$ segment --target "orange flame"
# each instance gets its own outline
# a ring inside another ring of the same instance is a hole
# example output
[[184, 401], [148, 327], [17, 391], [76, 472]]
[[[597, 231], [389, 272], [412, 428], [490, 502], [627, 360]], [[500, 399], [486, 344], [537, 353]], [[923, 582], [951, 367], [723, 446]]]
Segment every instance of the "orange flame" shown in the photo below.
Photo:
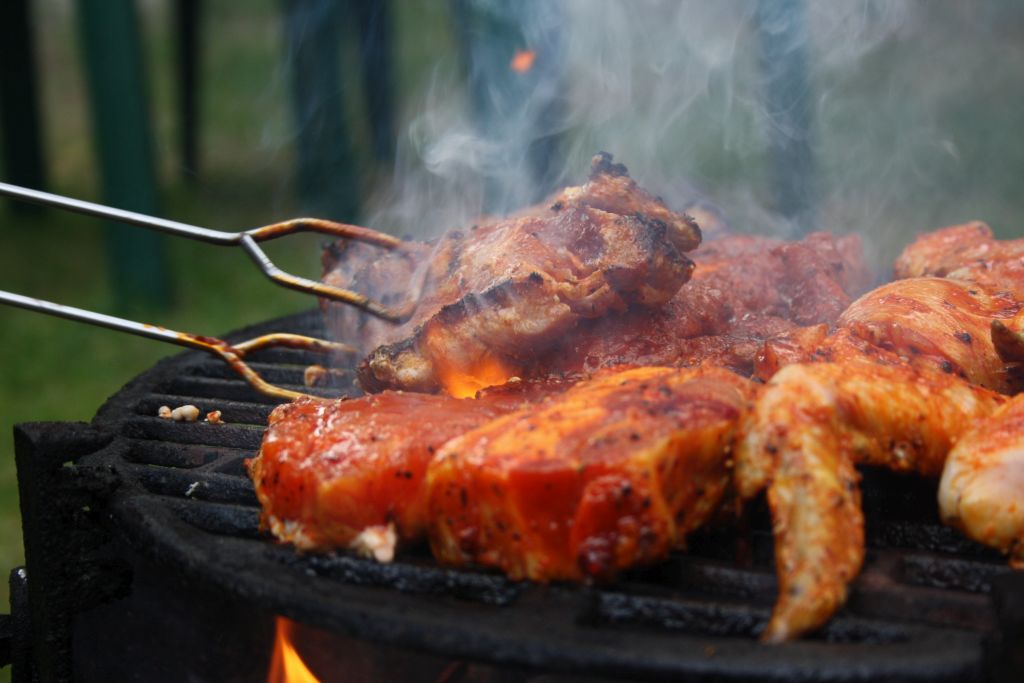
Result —
[[292, 641], [293, 622], [283, 617], [276, 617], [276, 634], [275, 643], [267, 679], [268, 683], [320, 683], [319, 679], [308, 668], [296, 650]]
[[528, 71], [533, 67], [536, 57], [536, 53], [531, 50], [519, 50], [514, 55], [510, 63], [510, 68], [517, 73], [524, 73]]
[[468, 368], [462, 368], [443, 363], [437, 367], [437, 375], [442, 386], [449, 395], [456, 398], [473, 398], [480, 389], [505, 383], [516, 373], [499, 359], [489, 356], [485, 356]]

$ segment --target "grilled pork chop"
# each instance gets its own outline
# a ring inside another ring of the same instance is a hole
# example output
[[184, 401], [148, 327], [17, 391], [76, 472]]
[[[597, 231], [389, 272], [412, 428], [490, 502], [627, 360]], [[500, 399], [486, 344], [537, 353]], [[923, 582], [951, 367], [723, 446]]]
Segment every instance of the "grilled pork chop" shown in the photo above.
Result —
[[708, 519], [717, 508], [729, 479], [727, 451], [738, 419], [746, 407], [752, 383], [722, 368], [686, 369], [649, 367], [602, 373], [541, 404], [489, 422], [446, 443], [428, 469], [429, 530], [432, 549], [439, 561], [456, 565], [475, 563], [497, 567], [513, 578], [540, 580], [610, 578], [626, 568], [658, 561]]
[[764, 237], [732, 235], [704, 244], [692, 254], [696, 265], [693, 277], [665, 306], [656, 310], [635, 310], [580, 324], [571, 338], [555, 351], [540, 356], [523, 372], [524, 376], [541, 376], [558, 372], [587, 373], [621, 364], [693, 366], [705, 363], [728, 368], [745, 375], [753, 373], [755, 357], [765, 340], [803, 325], [834, 322], [856, 294], [861, 292], [869, 280], [861, 256], [860, 242], [856, 237], [835, 238], [827, 233], [816, 233], [798, 241], [786, 242]]
[[[656, 308], [668, 301], [689, 278], [694, 264], [684, 255], [700, 244], [700, 230], [689, 217], [674, 212], [639, 188], [621, 164], [614, 164], [607, 153], [594, 157], [588, 183], [562, 191], [546, 205], [520, 216], [475, 226], [465, 232], [449, 232], [430, 247], [430, 254], [406, 277], [399, 277], [372, 296], [387, 301], [411, 290], [416, 307], [409, 321], [385, 332], [378, 323], [355, 326], [364, 340], [378, 343], [359, 368], [360, 383], [369, 392], [390, 388], [430, 392], [439, 390], [451, 378], [466, 378], [472, 390], [513, 377], [523, 362], [554, 346], [581, 320], [597, 318], [635, 306]], [[373, 284], [402, 269], [401, 262], [427, 247], [414, 246], [390, 255], [367, 271], [358, 267], [335, 268], [327, 279], [347, 286], [346, 278]]]
[[389, 391], [350, 400], [302, 399], [277, 407], [272, 413], [258, 456], [246, 463], [262, 507], [261, 524], [278, 538], [304, 549], [329, 549], [349, 546], [365, 529], [393, 524], [400, 540], [422, 537], [427, 527], [424, 478], [428, 463], [445, 441], [564, 387], [554, 380], [546, 382], [516, 382], [484, 391], [478, 399], [455, 399], [447, 396]]
[[[696, 265], [692, 278], [661, 308], [638, 308], [588, 321], [581, 321], [567, 338], [517, 368], [519, 377], [540, 377], [565, 373], [584, 374], [623, 364], [692, 366], [705, 363], [726, 367], [742, 374], [752, 374], [755, 358], [765, 340], [804, 325], [833, 322], [854, 297], [863, 292], [870, 278], [863, 260], [860, 242], [856, 236], [834, 237], [827, 233], [816, 233], [792, 242], [758, 236], [729, 234], [701, 245], [691, 256]], [[334, 284], [357, 281], [366, 286], [361, 291], [376, 290], [390, 282], [395, 293], [414, 286], [412, 272], [420, 255], [408, 249], [375, 260], [380, 251], [358, 243], [348, 253], [326, 256], [327, 278]], [[371, 348], [395, 328], [348, 306], [340, 312], [327, 311], [338, 339]]]

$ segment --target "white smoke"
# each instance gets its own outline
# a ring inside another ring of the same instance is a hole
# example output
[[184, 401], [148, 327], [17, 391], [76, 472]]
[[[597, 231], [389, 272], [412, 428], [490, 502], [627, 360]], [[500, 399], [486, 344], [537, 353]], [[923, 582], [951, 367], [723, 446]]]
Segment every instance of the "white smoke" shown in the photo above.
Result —
[[[1020, 92], [1020, 50], [1010, 31], [993, 30], [1009, 17], [1020, 25], [1021, 16], [1006, 3], [924, 2], [920, 0], [693, 0], [537, 0], [514, 3], [478, 0], [477, 7], [519, 22], [523, 48], [537, 51], [537, 63], [526, 76], [528, 86], [483, 88], [484, 105], [505, 105], [509, 117], [488, 134], [481, 130], [464, 70], [453, 63], [438, 65], [423, 97], [409, 108], [415, 113], [401, 138], [394, 179], [388, 191], [375, 197], [370, 213], [374, 226], [420, 237], [469, 223], [486, 210], [509, 210], [536, 198], [529, 193], [538, 178], [526, 151], [539, 140], [560, 134], [560, 143], [547, 168], [549, 186], [583, 181], [590, 157], [598, 150], [610, 151], [643, 183], [676, 207], [698, 197], [715, 202], [736, 230], [780, 234], [811, 228], [860, 233], [874, 241], [873, 252], [884, 262], [917, 231], [976, 217], [968, 208], [984, 208], [985, 189], [973, 174], [979, 157], [964, 142], [979, 131], [955, 118], [958, 103], [970, 102], [985, 82], [1004, 84], [1007, 92]], [[781, 210], [775, 187], [780, 171], [771, 158], [773, 135], [784, 142], [805, 135], [810, 149], [814, 212], [812, 224], [798, 224]], [[794, 130], [792, 117], [765, 93], [772, 84], [762, 51], [764, 40], [776, 40], [784, 58], [802, 50], [806, 57], [807, 130]], [[978, 199], [968, 206], [947, 195], [952, 184]], [[514, 45], [496, 59], [508, 69]], [[472, 62], [470, 75], [494, 67]], [[553, 105], [558, 115], [543, 115]]]

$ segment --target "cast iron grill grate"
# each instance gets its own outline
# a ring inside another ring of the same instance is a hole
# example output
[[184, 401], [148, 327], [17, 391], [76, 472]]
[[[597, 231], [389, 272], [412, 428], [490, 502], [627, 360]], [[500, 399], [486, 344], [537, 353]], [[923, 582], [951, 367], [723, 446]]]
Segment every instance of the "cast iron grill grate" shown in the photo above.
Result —
[[[302, 555], [259, 534], [257, 501], [243, 464], [257, 450], [273, 401], [257, 394], [216, 361], [191, 351], [163, 362], [127, 385], [99, 411], [93, 426], [114, 436], [102, 449], [76, 462], [76, 468], [114, 470], [120, 483], [109, 504], [109, 523], [138, 550], [195, 580], [294, 619], [335, 632], [449, 656], [552, 670], [647, 678], [687, 678], [699, 680], [986, 680], [986, 647], [997, 628], [990, 595], [993, 582], [1009, 571], [1003, 559], [940, 525], [935, 517], [934, 484], [868, 471], [863, 485], [869, 544], [868, 560], [846, 607], [819, 634], [796, 643], [770, 647], [755, 641], [767, 620], [776, 589], [768, 524], [763, 511], [753, 513], [748, 532], [727, 530], [698, 534], [687, 553], [676, 553], [662, 565], [632, 573], [611, 587], [516, 584], [492, 573], [448, 570], [435, 565], [424, 548], [404, 552], [393, 565], [381, 565], [344, 553]], [[299, 350], [277, 349], [253, 355], [254, 365], [270, 382], [301, 388], [304, 368], [320, 359]], [[178, 423], [156, 417], [159, 405], [196, 404], [202, 412], [220, 410], [226, 424]], [[241, 336], [273, 330], [323, 336], [319, 314], [310, 311], [241, 332]], [[352, 378], [340, 377], [338, 390]]]

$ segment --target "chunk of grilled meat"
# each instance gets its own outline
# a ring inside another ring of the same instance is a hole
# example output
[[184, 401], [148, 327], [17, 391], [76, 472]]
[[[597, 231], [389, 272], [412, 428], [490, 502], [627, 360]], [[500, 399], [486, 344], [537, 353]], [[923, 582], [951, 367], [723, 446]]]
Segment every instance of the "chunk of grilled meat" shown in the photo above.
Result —
[[[409, 240], [403, 241], [400, 246], [387, 251], [363, 242], [341, 240], [328, 245], [322, 253], [323, 283], [366, 294], [372, 299], [388, 307], [400, 307], [416, 296], [425, 275], [425, 265], [429, 260], [432, 248], [430, 244]], [[371, 315], [361, 309], [322, 298], [319, 302], [326, 324], [334, 339], [352, 345], [364, 355], [382, 344], [392, 342], [406, 331], [406, 327]]]
[[497, 567], [513, 578], [540, 580], [610, 578], [625, 568], [657, 561], [714, 513], [729, 479], [727, 455], [735, 424], [746, 407], [751, 383], [727, 370], [649, 367], [601, 373], [539, 406], [499, 418], [448, 442], [428, 469], [431, 547], [439, 561], [454, 565], [474, 563]]
[[990, 228], [982, 222], [974, 221], [967, 224], [952, 226], [921, 235], [903, 251], [896, 261], [894, 271], [896, 278], [939, 276], [985, 286], [994, 293], [1006, 293], [1019, 301], [1024, 301], [1024, 239], [1010, 240], [996, 240]]
[[[691, 254], [696, 266], [692, 279], [662, 308], [635, 307], [623, 313], [579, 322], [570, 336], [515, 368], [516, 374], [525, 377], [564, 373], [586, 373], [623, 364], [692, 366], [704, 362], [751, 374], [755, 356], [764, 340], [801, 325], [834, 321], [838, 315], [871, 282], [858, 236], [835, 237], [827, 233], [816, 233], [794, 242], [753, 235], [726, 235], [705, 244]], [[416, 290], [414, 247], [383, 255], [371, 247], [357, 245], [342, 253], [325, 253], [326, 280], [341, 287], [357, 282], [356, 290], [378, 292], [392, 305], [406, 288]], [[374, 347], [396, 332], [394, 326], [376, 320], [354, 308], [326, 306], [336, 337], [363, 348]]]
[[[689, 278], [694, 264], [684, 254], [700, 244], [700, 230], [688, 216], [674, 213], [638, 187], [621, 164], [613, 164], [608, 154], [596, 155], [587, 184], [566, 189], [552, 199], [547, 207], [513, 218], [482, 224], [464, 232], [449, 232], [432, 245], [429, 255], [401, 285], [410, 287], [416, 307], [409, 321], [382, 336], [383, 340], [359, 367], [360, 384], [369, 391], [396, 388], [430, 392], [442, 387], [448, 377], [481, 377], [480, 367], [500, 368], [491, 384], [517, 374], [517, 368], [538, 353], [556, 345], [579, 320], [597, 318], [633, 307], [658, 307], [668, 301]], [[365, 276], [367, 282], [401, 266], [405, 254], [393, 254], [373, 272], [355, 266], [356, 278]], [[346, 280], [344, 269], [335, 269], [333, 277]]]
[[880, 362], [854, 353], [844, 363], [789, 364], [772, 377], [744, 422], [736, 450], [735, 484], [741, 499], [749, 499], [766, 487], [772, 516], [779, 595], [764, 638], [774, 642], [794, 638], [823, 624], [845, 602], [847, 585], [859, 571], [864, 558], [864, 534], [856, 463], [877, 465], [937, 477], [952, 446], [978, 420], [989, 414], [1006, 398], [955, 377], [894, 362], [884, 352]]
[[[878, 347], [893, 352], [912, 365], [956, 374], [974, 383], [1009, 394], [1021, 390], [1021, 374], [1016, 367], [1024, 358], [1024, 240], [996, 241], [986, 225], [976, 222], [947, 228], [923, 235], [901, 253], [893, 269], [900, 279], [881, 286], [855, 300], [838, 319], [838, 326]], [[826, 354], [825, 330], [794, 332], [768, 343], [759, 373], [763, 376], [780, 363], [812, 360]]]
[[982, 286], [958, 280], [932, 277], [922, 277], [895, 281], [870, 292], [853, 303], [839, 319], [839, 324], [850, 329], [854, 334], [899, 355], [912, 365], [932, 368], [960, 376], [973, 383], [1004, 393], [1012, 393], [1020, 388], [1020, 378], [997, 353], [992, 340], [991, 329], [993, 321], [1010, 320], [1021, 307], [1021, 303], [1005, 293], [994, 293]]
[[834, 238], [826, 233], [817, 233], [797, 242], [783, 242], [770, 238], [734, 235], [704, 245], [692, 254], [696, 265], [693, 277], [663, 308], [654, 311], [638, 310], [579, 325], [570, 339], [555, 352], [539, 356], [533, 366], [522, 370], [526, 377], [561, 372], [586, 373], [621, 364], [694, 366], [703, 363], [722, 366], [747, 375], [753, 373], [755, 357], [765, 340], [793, 329], [798, 325], [835, 321], [837, 316], [866, 285], [868, 280], [857, 237]]
[[[978, 224], [947, 229], [911, 244], [897, 262], [897, 274], [911, 276], [882, 286], [858, 299], [839, 317], [839, 329], [830, 335], [826, 325], [803, 328], [767, 342], [757, 361], [757, 377], [770, 381], [745, 427], [745, 436], [737, 452], [736, 483], [742, 497], [749, 498], [766, 485], [775, 528], [780, 595], [766, 638], [779, 641], [820, 625], [845, 599], [846, 585], [863, 561], [861, 519], [852, 464], [867, 463], [934, 477], [947, 466], [944, 509], [972, 534], [1000, 545], [1013, 535], [1015, 500], [983, 470], [983, 462], [1004, 473], [1011, 471], [1002, 459], [1008, 442], [996, 439], [991, 450], [968, 456], [968, 444], [984, 444], [984, 421], [974, 437], [967, 437], [957, 464], [945, 460], [956, 441], [1007, 399], [988, 389], [1011, 393], [1021, 387], [1018, 366], [1007, 361], [1016, 351], [1013, 329], [1019, 324], [1021, 304], [1010, 287], [996, 289], [979, 276], [993, 271], [981, 265], [982, 255], [1013, 254], [1015, 245], [981, 240], [992, 235]], [[1002, 499], [980, 503], [979, 492], [1004, 494]], [[980, 525], [981, 514], [998, 510], [1002, 517]], [[1006, 334], [991, 338], [990, 329]], [[963, 506], [955, 496], [968, 496]]]
[[943, 521], [961, 530], [970, 538], [1009, 554], [1011, 563], [1015, 568], [1024, 569], [1024, 394], [1020, 394], [998, 409], [990, 416], [976, 423], [952, 449], [946, 463], [939, 489], [939, 506]]
[[[905, 249], [896, 262], [894, 270], [897, 277], [913, 277], [933, 275], [964, 283], [972, 293], [979, 291], [990, 298], [1004, 302], [999, 313], [991, 316], [991, 332], [986, 331], [984, 336], [990, 339], [1000, 359], [1008, 364], [1008, 379], [1001, 391], [1015, 391], [1024, 388], [1024, 306], [1024, 239], [999, 241], [994, 238], [989, 227], [983, 223], [975, 222], [949, 227], [923, 235]], [[1016, 306], [1006, 305], [1007, 300]]]
[[563, 387], [554, 380], [541, 383], [515, 382], [483, 392], [479, 399], [456, 399], [441, 395], [389, 392], [348, 400], [301, 399], [278, 407], [272, 412], [259, 454], [247, 463], [262, 508], [261, 525], [279, 539], [303, 549], [328, 549], [347, 546], [366, 528], [394, 524], [401, 540], [422, 537], [427, 524], [424, 480], [428, 461], [447, 440]]
[[836, 338], [829, 337], [827, 328], [819, 326], [785, 332], [767, 341], [759, 352], [755, 370], [757, 376], [765, 380], [786, 363], [835, 360], [835, 354], [890, 352], [909, 365], [956, 375], [981, 386], [1004, 393], [1014, 393], [1024, 388], [1024, 338], [1018, 330], [1024, 329], [1021, 303], [1005, 292], [995, 293], [983, 285], [937, 277], [915, 277], [885, 284], [854, 301], [838, 319], [839, 330], [846, 330]]

